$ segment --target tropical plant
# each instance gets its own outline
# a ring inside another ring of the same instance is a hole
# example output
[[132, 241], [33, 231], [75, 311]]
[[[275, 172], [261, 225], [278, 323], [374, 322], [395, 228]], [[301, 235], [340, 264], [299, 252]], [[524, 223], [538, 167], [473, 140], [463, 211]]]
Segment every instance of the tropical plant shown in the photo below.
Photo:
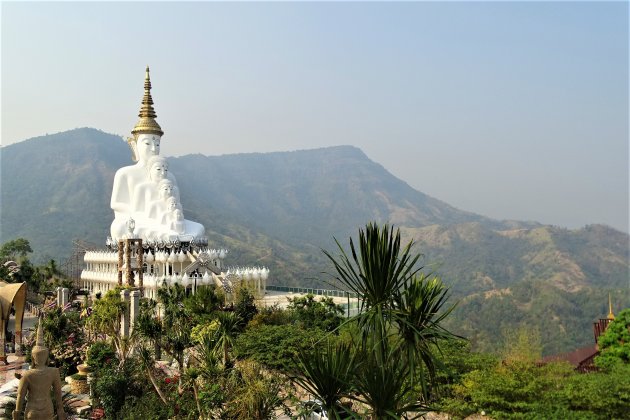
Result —
[[254, 328], [250, 327], [235, 340], [234, 354], [239, 360], [246, 359], [251, 359], [261, 364], [266, 368], [277, 370], [285, 373], [294, 372], [297, 361], [296, 357], [298, 352], [312, 347], [317, 343], [323, 342], [325, 338], [325, 332], [319, 329], [306, 330], [292, 324], [285, 325], [261, 325]]
[[126, 308], [124, 303], [120, 298], [120, 287], [107, 292], [101, 299], [98, 299], [94, 302], [91, 314], [87, 319], [87, 327], [95, 336], [104, 335], [112, 344], [116, 352], [120, 367], [125, 364], [126, 359], [129, 357], [135, 344], [135, 337], [128, 337], [120, 334], [120, 320]]
[[227, 383], [228, 393], [231, 397], [226, 402], [222, 418], [262, 420], [276, 418], [276, 411], [282, 407], [286, 413], [289, 409], [285, 406], [282, 394], [286, 384], [284, 378], [278, 375], [271, 375], [254, 362], [245, 362], [240, 364], [228, 379]]
[[221, 352], [224, 367], [230, 367], [229, 351], [234, 345], [235, 340], [241, 328], [242, 320], [236, 313], [219, 311], [216, 315], [218, 321], [218, 325], [213, 338], [215, 345], [215, 349], [217, 352]]
[[446, 308], [447, 290], [439, 278], [422, 274], [418, 262], [421, 256], [412, 252], [413, 241], [402, 247], [399, 229], [395, 231], [388, 225], [380, 226], [371, 222], [364, 230], [360, 228], [358, 244], [350, 238], [350, 257], [336, 239], [339, 254], [336, 258], [329, 252], [323, 251], [335, 268], [334, 279], [349, 291], [356, 293], [359, 298], [359, 314], [347, 321], [356, 324], [360, 338], [358, 351], [361, 355], [363, 368], [354, 379], [355, 391], [361, 401], [369, 405], [373, 416], [399, 416], [408, 411], [417, 411], [423, 404], [415, 391], [416, 377], [420, 378], [421, 391], [425, 401], [428, 395], [429, 386], [434, 379], [439, 360], [436, 349], [440, 341], [455, 337], [442, 327], [441, 323], [453, 308]]
[[143, 346], [139, 348], [138, 353], [141, 368], [145, 372], [151, 383], [154, 389], [162, 402], [166, 405], [168, 405], [168, 401], [165, 395], [158, 384], [154, 373], [155, 365], [155, 361], [152, 356], [150, 352], [146, 347]]
[[223, 297], [217, 294], [217, 290], [214, 285], [197, 287], [195, 293], [190, 295], [183, 299], [184, 306], [187, 312], [192, 316], [201, 321], [207, 319], [212, 316], [213, 313], [222, 307]]
[[393, 346], [384, 341], [379, 341], [368, 339], [368, 345], [359, 352], [362, 363], [353, 377], [356, 396], [350, 394], [350, 398], [366, 404], [370, 407], [369, 413], [372, 419], [381, 419], [390, 418], [397, 419], [403, 417], [407, 418], [407, 413], [420, 411], [424, 406], [421, 402], [410, 378], [413, 374], [411, 370], [411, 364], [407, 363], [399, 347]]
[[254, 317], [258, 312], [258, 310], [254, 302], [254, 295], [245, 287], [239, 287], [236, 291], [236, 302], [234, 307], [234, 311], [239, 317], [242, 321], [241, 326], [242, 324], [243, 329]]
[[292, 380], [322, 403], [322, 407], [330, 418], [338, 418], [343, 414], [347, 414], [347, 409], [341, 405], [341, 398], [351, 395], [355, 370], [358, 366], [355, 349], [349, 343], [336, 343], [329, 337], [325, 346], [319, 345], [310, 350], [299, 350], [297, 357], [297, 364], [298, 375], [293, 376]]
[[600, 352], [599, 356], [595, 360], [595, 364], [599, 367], [608, 369], [612, 369], [620, 365], [626, 365], [630, 364], [630, 308], [622, 311], [616, 317], [608, 326], [605, 332], [600, 337], [598, 341]]
[[339, 305], [335, 304], [332, 298], [328, 297], [323, 297], [317, 301], [312, 293], [301, 297], [289, 298], [289, 302], [288, 311], [303, 328], [319, 328], [325, 331], [333, 331], [339, 327], [343, 320], [343, 308]]
[[99, 340], [91, 344], [86, 352], [87, 356], [87, 362], [92, 369], [98, 371], [114, 364], [117, 365], [118, 363], [115, 352], [111, 345], [105, 341]]
[[190, 336], [192, 328], [194, 324], [191, 317], [184, 309], [184, 301], [186, 297], [185, 290], [182, 286], [177, 284], [169, 287], [163, 287], [158, 290], [158, 301], [162, 308], [163, 316], [161, 320], [163, 326], [169, 326], [162, 329], [163, 333], [160, 342], [162, 349], [176, 360], [179, 366], [180, 371], [184, 371], [186, 367], [184, 355], [185, 350], [192, 345]]
[[151, 299], [144, 300], [141, 300], [140, 310], [138, 316], [135, 321], [133, 330], [139, 335], [139, 337], [149, 342], [153, 346], [155, 358], [160, 360], [161, 356], [161, 351], [160, 340], [163, 334], [163, 328], [161, 323], [157, 317], [156, 310], [157, 303]]
[[387, 335], [392, 319], [398, 315], [396, 305], [401, 299], [401, 293], [416, 273], [420, 271], [422, 267], [415, 266], [421, 255], [413, 255], [411, 251], [412, 242], [401, 248], [400, 231], [393, 232], [389, 225], [384, 225], [381, 229], [377, 224], [369, 223], [364, 230], [360, 228], [358, 247], [350, 237], [350, 258], [340, 243], [335, 239], [340, 254], [337, 258], [325, 250], [323, 252], [333, 264], [336, 273], [332, 275], [336, 281], [348, 290], [358, 295], [360, 304], [359, 313], [354, 319], [360, 327], [363, 340], [367, 340], [368, 336], [374, 335], [379, 340], [384, 340]]

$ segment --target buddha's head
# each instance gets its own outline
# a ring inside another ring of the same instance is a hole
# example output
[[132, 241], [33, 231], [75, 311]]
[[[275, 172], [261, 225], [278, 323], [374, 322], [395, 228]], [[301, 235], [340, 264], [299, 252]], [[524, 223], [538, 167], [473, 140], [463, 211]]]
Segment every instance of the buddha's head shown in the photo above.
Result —
[[34, 367], [45, 367], [49, 356], [49, 351], [44, 342], [42, 325], [41, 318], [40, 319], [36, 336], [36, 345], [32, 348], [31, 355]]
[[172, 211], [176, 210], [180, 208], [180, 205], [175, 197], [172, 196], [168, 198], [166, 203], [168, 211]]
[[150, 179], [155, 182], [158, 182], [166, 178], [168, 173], [168, 164], [165, 158], [158, 156], [153, 156], [149, 158], [146, 166]]
[[160, 197], [164, 200], [166, 200], [170, 197], [173, 197], [173, 193], [174, 187], [173, 183], [169, 180], [167, 179], [163, 179], [163, 180], [159, 182], [158, 189]]
[[49, 352], [46, 347], [34, 346], [32, 349], [31, 355], [34, 367], [42, 367], [46, 366], [47, 360], [48, 360]]
[[163, 131], [155, 119], [157, 114], [153, 108], [153, 102], [150, 91], [151, 85], [148, 66], [147, 65], [145, 76], [144, 91], [145, 91], [140, 111], [138, 115], [140, 119], [132, 131], [133, 137], [127, 140], [132, 150], [132, 156], [133, 160], [145, 165], [150, 157], [159, 155], [160, 149], [160, 142]]
[[161, 137], [156, 134], [143, 134], [138, 135], [136, 139], [130, 139], [129, 143], [132, 149], [134, 161], [139, 162], [146, 165], [149, 159], [154, 156], [158, 156], [160, 152], [160, 145]]

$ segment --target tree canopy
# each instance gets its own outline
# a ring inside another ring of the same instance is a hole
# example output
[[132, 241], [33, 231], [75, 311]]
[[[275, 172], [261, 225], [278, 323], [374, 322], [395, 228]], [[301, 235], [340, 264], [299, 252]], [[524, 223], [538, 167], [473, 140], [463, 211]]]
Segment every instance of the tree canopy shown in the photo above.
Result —
[[0, 248], [0, 259], [7, 260], [13, 260], [19, 257], [26, 257], [28, 254], [33, 252], [33, 251], [28, 240], [23, 238], [16, 238], [18, 239], [11, 240], [3, 244]]
[[604, 334], [601, 335], [598, 342], [600, 354], [595, 360], [596, 366], [607, 369], [613, 368], [621, 364], [630, 365], [630, 307], [620, 312], [616, 318], [609, 324]]

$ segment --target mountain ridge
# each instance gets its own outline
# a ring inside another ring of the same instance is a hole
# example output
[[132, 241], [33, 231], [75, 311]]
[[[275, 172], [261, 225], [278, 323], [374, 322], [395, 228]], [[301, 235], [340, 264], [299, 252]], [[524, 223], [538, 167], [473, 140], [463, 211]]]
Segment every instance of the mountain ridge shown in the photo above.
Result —
[[[630, 307], [628, 288], [628, 235], [600, 224], [572, 230], [533, 222], [499, 221], [456, 208], [412, 188], [353, 146], [335, 146], [327, 148], [266, 153], [246, 153], [216, 156], [193, 154], [167, 158], [171, 172], [177, 176], [185, 217], [205, 225], [212, 246], [230, 248], [227, 264], [266, 265], [272, 269], [271, 284], [330, 288], [330, 277], [321, 274], [332, 269], [320, 249], [336, 252], [335, 237], [343, 244], [369, 221], [392, 223], [400, 227], [404, 242], [413, 239], [428, 269], [438, 272], [450, 288], [453, 299], [461, 301], [450, 324], [454, 331], [469, 334], [478, 348], [497, 343], [502, 329], [526, 322], [542, 330], [566, 331], [545, 341], [545, 352], [563, 351], [590, 341], [590, 321], [599, 315], [605, 291], [616, 290], [621, 302]], [[109, 203], [114, 173], [121, 167], [132, 164], [130, 151], [123, 138], [94, 129], [86, 128], [29, 139], [0, 149], [1, 202], [0, 241], [26, 236], [40, 257], [62, 260], [70, 254], [73, 238], [104, 245], [113, 216]]]

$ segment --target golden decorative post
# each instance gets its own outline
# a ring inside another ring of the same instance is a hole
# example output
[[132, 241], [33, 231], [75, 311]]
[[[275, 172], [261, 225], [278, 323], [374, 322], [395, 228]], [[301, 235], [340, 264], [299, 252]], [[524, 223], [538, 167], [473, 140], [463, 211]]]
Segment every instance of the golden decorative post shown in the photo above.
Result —
[[615, 316], [612, 309], [612, 306], [611, 295], [609, 291], [609, 313], [607, 317], [607, 319], [612, 321], [613, 320], [615, 319]]
[[126, 284], [132, 286], [133, 286], [133, 272], [131, 264], [131, 257], [133, 240], [127, 239], [125, 241], [125, 261], [124, 263], [126, 267]]
[[122, 286], [123, 282], [123, 263], [124, 247], [124, 243], [121, 239], [118, 242], [118, 286]]
[[139, 239], [135, 242], [137, 242], [137, 254], [138, 276], [138, 286], [142, 291], [143, 287], [143, 274], [144, 254], [142, 250], [143, 249], [142, 244], [142, 239]]

